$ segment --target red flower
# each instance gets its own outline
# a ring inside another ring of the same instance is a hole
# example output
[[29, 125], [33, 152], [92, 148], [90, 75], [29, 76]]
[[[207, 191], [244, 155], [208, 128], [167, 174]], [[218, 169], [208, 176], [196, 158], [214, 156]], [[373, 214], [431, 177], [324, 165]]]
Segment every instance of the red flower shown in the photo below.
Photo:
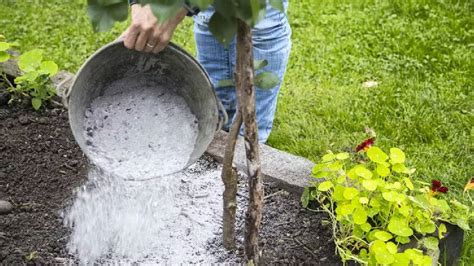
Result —
[[362, 150], [366, 151], [374, 144], [375, 138], [373, 137], [365, 140], [360, 144], [356, 147], [355, 151], [358, 152]]
[[441, 187], [441, 181], [437, 180], [432, 180], [432, 188], [431, 186], [432, 190], [434, 189], [437, 189]]
[[432, 180], [432, 182], [431, 191], [436, 192], [446, 193], [448, 192], [448, 188], [444, 186], [442, 186], [442, 184], [440, 180]]
[[437, 189], [439, 190], [436, 191], [443, 193], [447, 193], [448, 192], [448, 188], [444, 186], [441, 187]]

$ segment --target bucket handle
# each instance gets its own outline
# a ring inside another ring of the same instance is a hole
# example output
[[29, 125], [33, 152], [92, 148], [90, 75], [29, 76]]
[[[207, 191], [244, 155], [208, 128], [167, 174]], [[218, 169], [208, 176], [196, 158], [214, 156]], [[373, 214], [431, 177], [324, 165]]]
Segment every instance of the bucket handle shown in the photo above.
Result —
[[220, 99], [216, 97], [216, 99], [219, 111], [219, 119], [216, 131], [218, 131], [222, 129], [222, 127], [228, 123], [228, 116], [227, 111], [226, 111], [224, 106], [220, 100]]

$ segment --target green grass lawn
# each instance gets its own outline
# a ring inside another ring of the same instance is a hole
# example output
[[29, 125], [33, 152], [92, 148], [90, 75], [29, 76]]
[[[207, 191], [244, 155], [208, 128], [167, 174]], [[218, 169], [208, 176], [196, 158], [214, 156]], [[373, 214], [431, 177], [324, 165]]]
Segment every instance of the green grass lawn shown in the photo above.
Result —
[[[315, 160], [329, 149], [335, 151], [351, 149], [365, 137], [364, 128], [369, 127], [377, 132], [377, 145], [387, 148], [395, 146], [403, 149], [407, 154], [410, 166], [417, 169], [417, 178], [423, 180], [440, 179], [449, 186], [450, 192], [460, 196], [467, 179], [474, 174], [474, 100], [473, 95], [474, 1], [413, 0], [401, 1], [299, 0], [290, 2], [289, 15], [293, 30], [293, 48], [287, 73], [280, 97], [275, 125], [269, 144], [277, 148]], [[104, 44], [115, 39], [125, 27], [127, 23], [120, 23], [109, 33], [93, 33], [85, 11], [85, 1], [62, 2], [44, 1], [41, 6], [21, 1], [8, 1], [8, 5], [0, 1], [0, 33], [12, 41], [18, 41], [21, 51], [40, 47], [64, 69], [74, 72], [91, 53]], [[174, 41], [191, 51], [195, 51], [191, 20], [187, 19], [175, 35]], [[471, 234], [465, 241], [463, 261], [465, 265], [474, 265], [474, 239]], [[373, 88], [363, 88], [362, 83], [369, 80], [377, 81], [379, 85]]]

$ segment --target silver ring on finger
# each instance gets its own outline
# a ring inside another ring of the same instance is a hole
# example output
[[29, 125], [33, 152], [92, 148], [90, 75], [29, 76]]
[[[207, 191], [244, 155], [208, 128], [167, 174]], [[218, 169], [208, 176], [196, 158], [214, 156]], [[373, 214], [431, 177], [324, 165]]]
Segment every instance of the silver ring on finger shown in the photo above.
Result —
[[154, 48], [156, 46], [149, 43], [146, 43], [146, 46], [150, 48]]

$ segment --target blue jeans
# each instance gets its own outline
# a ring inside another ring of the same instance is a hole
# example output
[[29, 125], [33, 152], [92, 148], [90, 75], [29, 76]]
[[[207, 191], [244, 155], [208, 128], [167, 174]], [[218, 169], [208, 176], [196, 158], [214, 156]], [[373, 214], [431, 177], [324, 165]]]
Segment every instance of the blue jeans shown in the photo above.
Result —
[[[291, 47], [291, 31], [286, 14], [272, 8], [269, 5], [265, 18], [256, 25], [252, 30], [253, 51], [254, 59], [259, 60], [267, 59], [268, 65], [255, 73], [266, 71], [272, 72], [278, 75], [280, 81], [274, 88], [267, 90], [256, 88], [256, 115], [258, 127], [258, 135], [260, 143], [265, 143], [269, 137], [272, 127], [277, 104], [277, 97], [282, 83], [286, 68]], [[208, 27], [208, 22], [214, 11], [213, 7], [201, 12], [194, 17], [194, 30], [197, 47], [197, 57], [200, 62], [208, 73], [217, 95], [223, 104], [229, 116], [229, 123], [225, 125], [225, 129], [229, 128], [236, 113], [236, 95], [234, 86], [224, 87], [218, 87], [219, 80], [233, 80], [236, 54], [236, 43], [235, 38], [228, 47], [225, 47], [214, 38]], [[285, 10], [288, 5], [288, 0], [284, 0]]]

